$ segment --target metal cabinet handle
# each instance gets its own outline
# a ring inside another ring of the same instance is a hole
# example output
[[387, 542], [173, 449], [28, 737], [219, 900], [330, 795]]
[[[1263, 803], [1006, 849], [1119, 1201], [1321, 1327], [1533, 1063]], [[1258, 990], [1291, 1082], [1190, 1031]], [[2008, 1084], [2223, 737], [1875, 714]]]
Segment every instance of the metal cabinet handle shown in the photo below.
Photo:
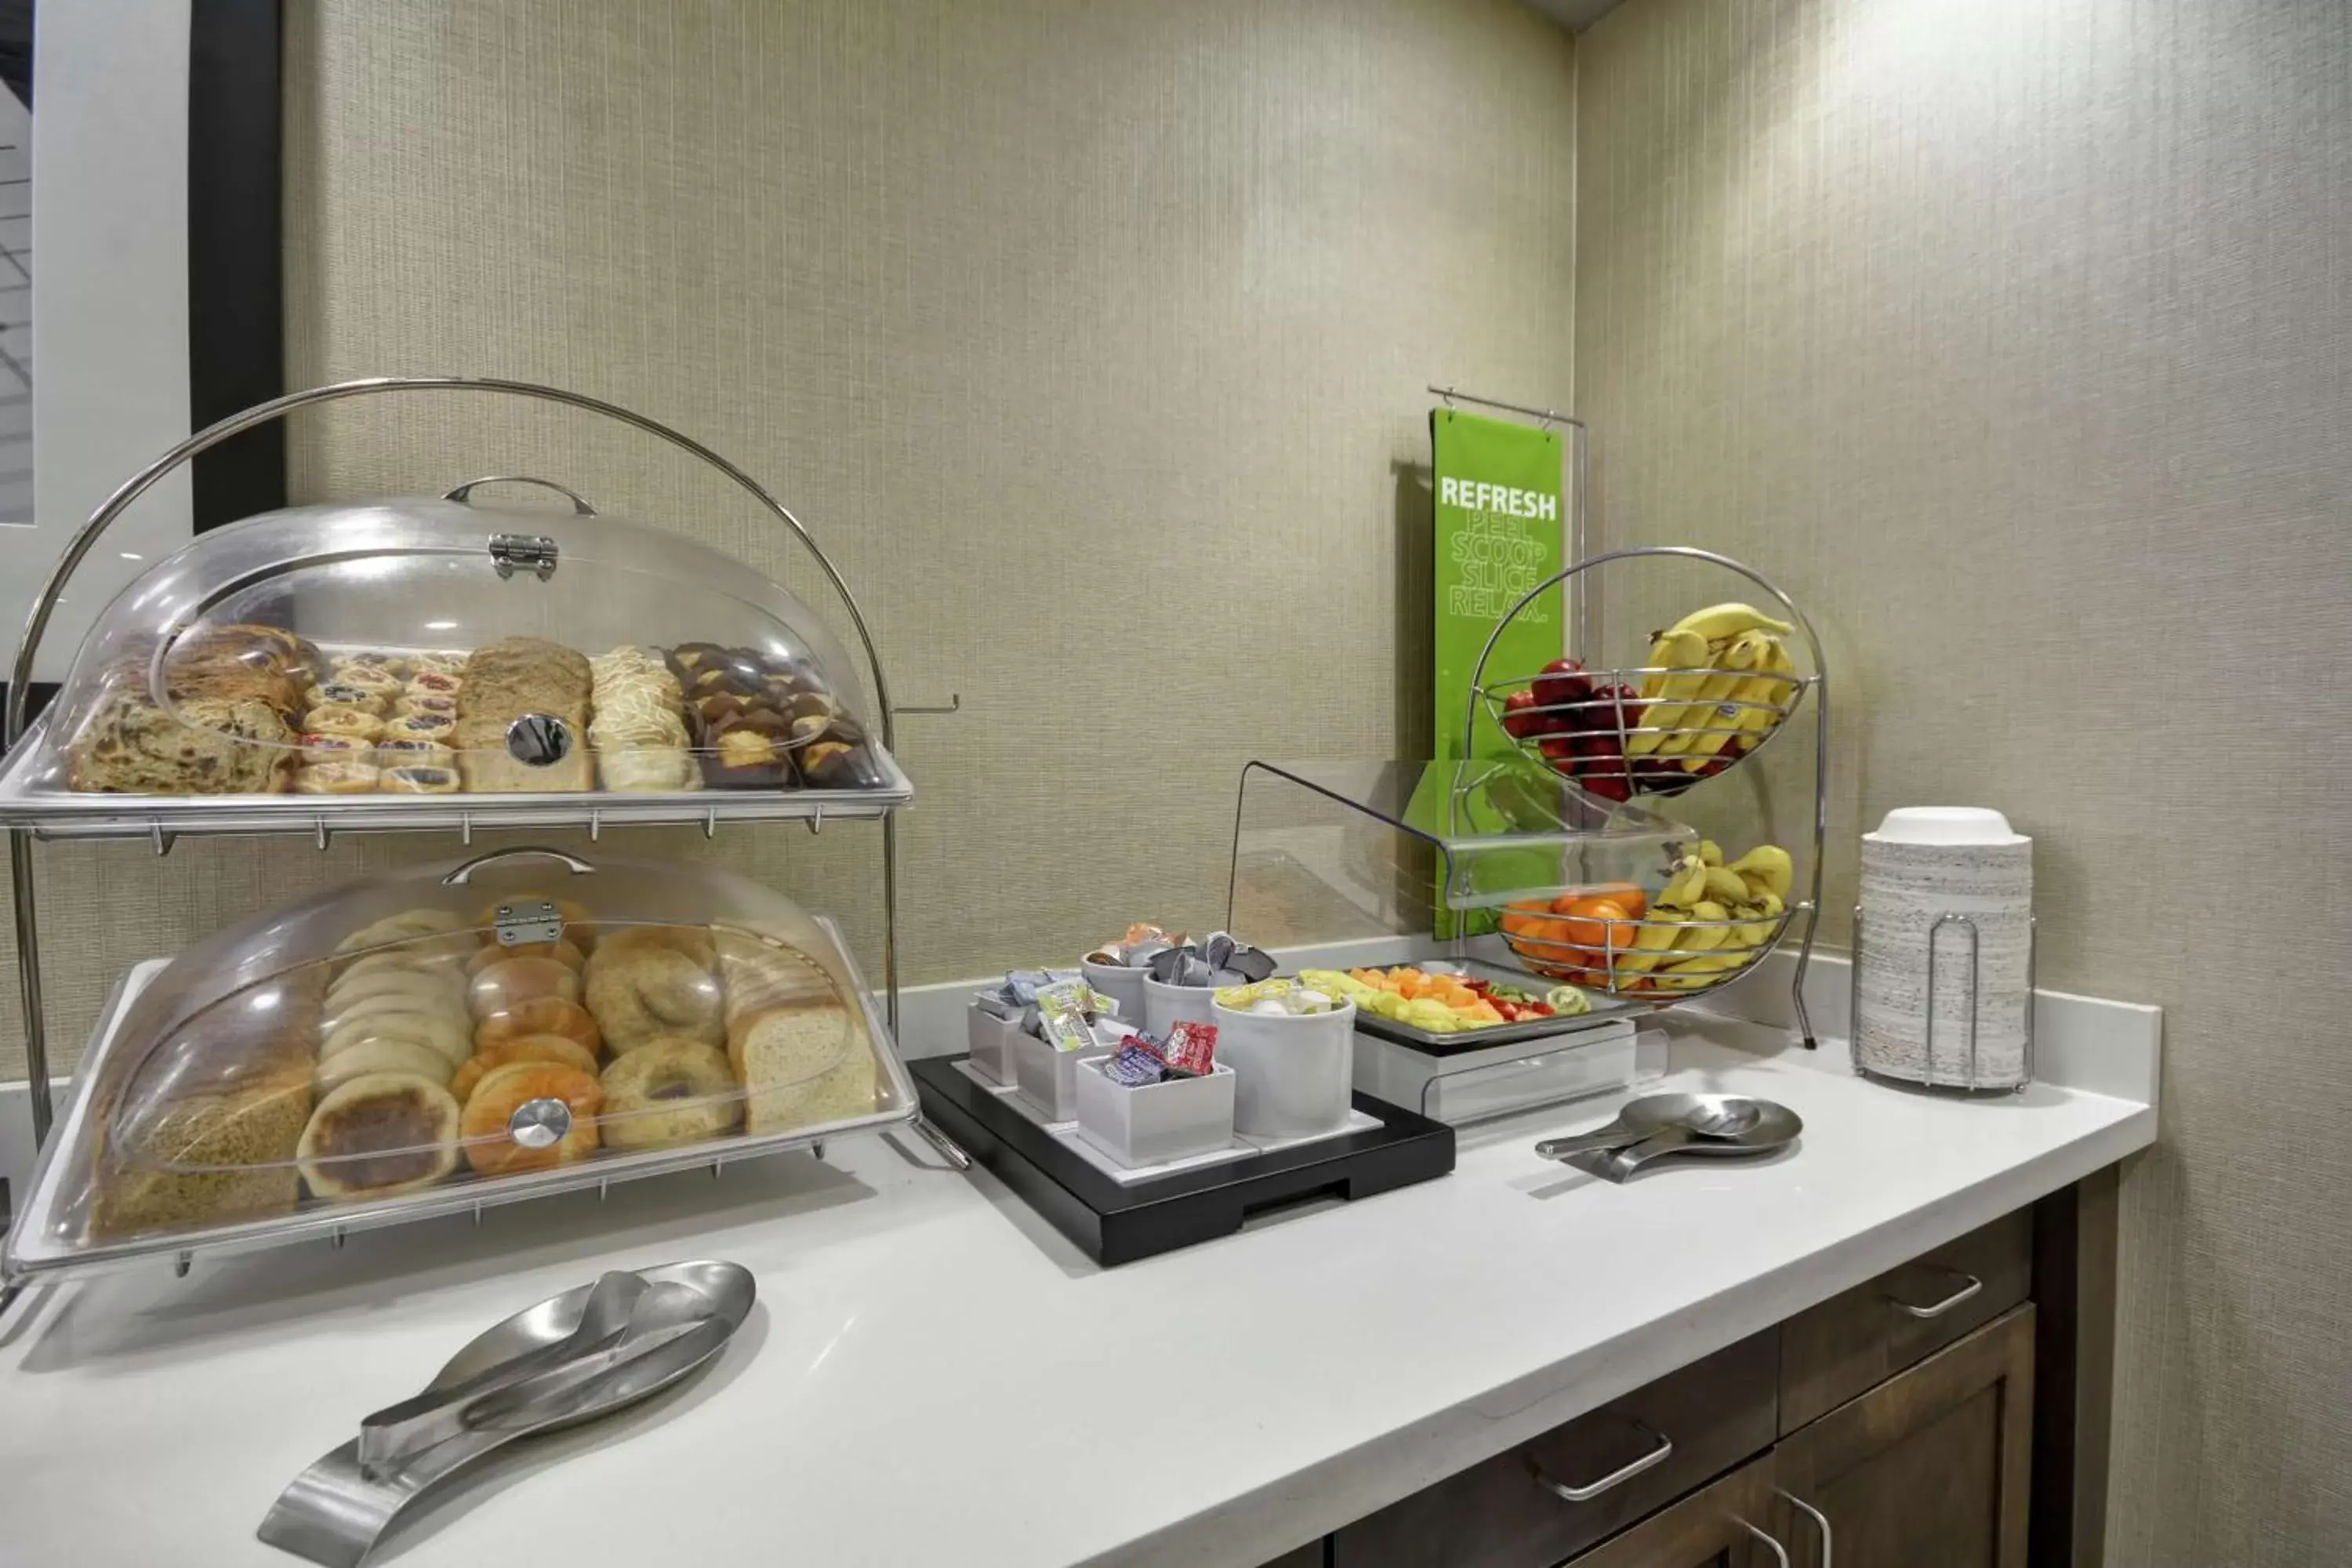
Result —
[[571, 501], [576, 516], [590, 517], [598, 515], [595, 508], [579, 494], [560, 483], [525, 475], [490, 475], [469, 480], [445, 493], [444, 500], [470, 505], [470, 492], [478, 487], [497, 483], [514, 483], [538, 486], [559, 493]]
[[1984, 1283], [1981, 1279], [1958, 1270], [1948, 1270], [1965, 1282], [1959, 1289], [1946, 1298], [1931, 1305], [1925, 1306], [1916, 1305], [1890, 1293], [1885, 1293], [1885, 1300], [1915, 1319], [1930, 1320], [1939, 1317], [1981, 1292]]
[[1738, 1522], [1741, 1524], [1752, 1537], [1760, 1542], [1771, 1552], [1780, 1568], [1790, 1568], [1790, 1560], [1786, 1550], [1773, 1536], [1744, 1519], [1738, 1519]]
[[597, 870], [593, 863], [562, 851], [543, 847], [519, 847], [491, 851], [469, 859], [446, 874], [442, 879], [444, 885], [461, 886], [468, 883], [474, 872], [492, 864], [520, 858], [543, 858], [562, 862], [572, 874], [589, 874]]
[[1818, 1530], [1821, 1539], [1819, 1568], [1832, 1568], [1833, 1553], [1832, 1532], [1829, 1521], [1822, 1511], [1783, 1489], [1775, 1487], [1775, 1494], [1807, 1517]]
[[1566, 1501], [1582, 1503], [1599, 1496], [1664, 1462], [1675, 1450], [1670, 1438], [1636, 1420], [1628, 1423], [1637, 1432], [1645, 1434], [1654, 1440], [1654, 1446], [1638, 1458], [1617, 1470], [1581, 1487], [1559, 1481], [1546, 1473], [1531, 1458], [1528, 1467], [1538, 1483]]

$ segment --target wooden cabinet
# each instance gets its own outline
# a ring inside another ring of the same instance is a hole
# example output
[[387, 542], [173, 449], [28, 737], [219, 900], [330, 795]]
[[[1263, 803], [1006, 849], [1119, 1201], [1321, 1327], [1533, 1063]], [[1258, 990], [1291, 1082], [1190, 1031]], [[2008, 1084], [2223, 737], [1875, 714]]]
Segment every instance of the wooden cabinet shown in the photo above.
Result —
[[[1832, 1537], [1837, 1568], [2025, 1568], [2028, 1536], [2035, 1313], [2028, 1303], [1784, 1437], [1774, 1451], [1778, 1487], [1820, 1513]], [[1801, 1568], [1823, 1563], [1820, 1526], [1785, 1504], [1774, 1511], [1772, 1525]]]
[[1331, 1538], [1333, 1568], [1549, 1568], [1768, 1448], [1775, 1435], [1776, 1338], [1769, 1331], [1732, 1345], [1343, 1529]]
[[1762, 1538], [1773, 1503], [1771, 1458], [1768, 1456], [1726, 1476], [1639, 1524], [1570, 1560], [1566, 1568], [1775, 1568], [1780, 1560]]
[[1792, 1432], [1999, 1316], [2027, 1298], [2032, 1272], [2032, 1222], [2022, 1209], [1798, 1314], [1782, 1324], [1780, 1432]]

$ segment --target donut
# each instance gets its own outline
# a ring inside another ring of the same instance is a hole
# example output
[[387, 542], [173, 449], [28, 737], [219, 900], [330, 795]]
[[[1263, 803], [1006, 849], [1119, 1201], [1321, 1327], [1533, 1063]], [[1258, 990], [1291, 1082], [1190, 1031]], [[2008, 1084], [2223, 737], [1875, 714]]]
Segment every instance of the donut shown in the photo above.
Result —
[[511, 946], [484, 945], [467, 962], [467, 970], [469, 976], [477, 976], [485, 969], [496, 963], [513, 959], [538, 958], [553, 960], [577, 974], [585, 962], [578, 948], [567, 940], [551, 942], [524, 943]]
[[338, 736], [362, 742], [374, 742], [382, 735], [384, 723], [377, 711], [355, 703], [325, 703], [312, 706], [304, 716], [303, 727], [306, 733]]
[[584, 955], [593, 951], [599, 929], [589, 908], [574, 900], [557, 898], [541, 890], [524, 889], [507, 896], [476, 912], [473, 924], [486, 931], [496, 926], [499, 907], [515, 908], [539, 902], [552, 902], [564, 923], [562, 937]]
[[422, 795], [455, 794], [461, 787], [457, 771], [450, 767], [403, 765], [385, 770], [381, 776], [381, 789], [386, 793]]
[[352, 1019], [323, 1037], [317, 1057], [321, 1062], [373, 1038], [400, 1038], [428, 1046], [438, 1052], [455, 1068], [470, 1055], [470, 1042], [464, 1029], [443, 1014], [433, 1012], [408, 1011], [375, 1013]]
[[701, 1041], [679, 1036], [659, 1036], [610, 1064], [601, 1078], [605, 1096], [600, 1131], [605, 1146], [625, 1150], [660, 1148], [698, 1142], [732, 1132], [740, 1125], [743, 1112], [740, 1092], [723, 1053]]
[[469, 990], [472, 1011], [478, 1018], [509, 1011], [519, 1004], [540, 997], [553, 996], [568, 1001], [578, 1001], [581, 990], [580, 977], [558, 959], [543, 957], [501, 958], [474, 974]]
[[607, 931], [591, 958], [583, 977], [585, 1005], [597, 1022], [611, 1053], [621, 1056], [659, 1037], [678, 1034], [714, 1047], [723, 1042], [722, 992], [709, 935], [699, 928], [642, 926]]
[[312, 1079], [316, 1092], [326, 1095], [353, 1079], [373, 1073], [395, 1072], [412, 1074], [446, 1085], [449, 1080], [452, 1066], [433, 1047], [406, 1039], [381, 1038], [364, 1041], [318, 1065]]
[[457, 1100], [433, 1078], [409, 1073], [387, 1072], [361, 1075], [343, 1083], [319, 1100], [295, 1149], [298, 1167], [313, 1194], [330, 1199], [382, 1197], [430, 1186], [456, 1170], [462, 1118]]
[[370, 763], [354, 760], [306, 765], [298, 770], [293, 779], [293, 791], [299, 794], [360, 794], [375, 792], [381, 776], [379, 768]]
[[498, 1041], [481, 1048], [457, 1068], [449, 1086], [461, 1103], [470, 1100], [472, 1090], [490, 1070], [518, 1062], [551, 1062], [593, 1075], [597, 1068], [593, 1054], [577, 1042], [557, 1034], [520, 1036]]
[[[592, 1072], [545, 1061], [520, 1061], [491, 1068], [477, 1081], [460, 1114], [459, 1126], [467, 1160], [483, 1175], [498, 1175], [548, 1168], [576, 1162], [593, 1154], [599, 1142], [597, 1115], [603, 1101], [603, 1089]], [[543, 1148], [528, 1148], [513, 1140], [509, 1121], [522, 1106], [540, 1100], [560, 1100], [571, 1110], [572, 1120], [568, 1132], [561, 1141]]]
[[554, 1034], [573, 1040], [593, 1055], [602, 1048], [602, 1036], [594, 1018], [580, 1004], [550, 994], [521, 1002], [504, 1011], [485, 1016], [478, 1021], [473, 1036], [478, 1053], [500, 1041], [531, 1035]]

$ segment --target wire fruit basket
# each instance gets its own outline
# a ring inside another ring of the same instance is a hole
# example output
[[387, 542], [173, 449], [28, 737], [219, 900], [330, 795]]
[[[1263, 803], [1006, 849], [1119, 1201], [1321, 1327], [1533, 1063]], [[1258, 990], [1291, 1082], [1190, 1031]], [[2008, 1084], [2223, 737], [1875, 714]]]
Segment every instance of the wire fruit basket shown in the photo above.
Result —
[[[1794, 1008], [1807, 1045], [1814, 1041], [1801, 989], [1816, 933], [1825, 837], [1828, 705], [1825, 662], [1818, 636], [1790, 597], [1752, 568], [1718, 553], [1685, 546], [1641, 546], [1585, 557], [1529, 589], [1498, 621], [1475, 665], [1463, 754], [1478, 755], [1480, 709], [1513, 746], [1565, 780], [1564, 788], [1603, 803], [1681, 794], [1751, 757], [1796, 717], [1810, 691], [1814, 700], [1811, 852], [1801, 897], [1793, 858], [1780, 847], [1762, 844], [1730, 861], [1711, 839], [1675, 853], [1654, 893], [1630, 882], [1574, 889], [1548, 900], [1508, 902], [1497, 913], [1497, 934], [1530, 972], [1638, 1005], [1661, 1007], [1729, 984], [1758, 968], [1804, 916]], [[1715, 604], [1651, 636], [1649, 661], [1635, 668], [1599, 668], [1582, 662], [1582, 646], [1537, 671], [1500, 676], [1488, 666], [1506, 627], [1555, 586], [1608, 563], [1684, 559], [1729, 570], [1761, 591], [1772, 612], [1744, 603]]]
[[1518, 750], [1603, 799], [1623, 802], [1635, 794], [1675, 795], [1750, 756], [1783, 727], [1821, 676], [1800, 675], [1784, 639], [1798, 627], [1741, 604], [1724, 604], [1696, 613], [1653, 637], [1649, 664], [1597, 669], [1570, 656], [1552, 660], [1538, 671], [1489, 679], [1483, 656], [1475, 682], [1475, 700]]

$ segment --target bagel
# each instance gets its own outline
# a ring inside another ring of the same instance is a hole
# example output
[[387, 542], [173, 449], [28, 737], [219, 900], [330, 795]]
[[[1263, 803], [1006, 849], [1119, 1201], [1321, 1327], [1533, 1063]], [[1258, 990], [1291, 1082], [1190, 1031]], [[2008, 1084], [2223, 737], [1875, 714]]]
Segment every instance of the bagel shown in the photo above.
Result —
[[742, 1096], [722, 1052], [702, 1041], [677, 1035], [653, 1037], [607, 1068], [601, 1079], [605, 1094], [601, 1132], [604, 1145], [618, 1150], [653, 1149], [698, 1142], [733, 1132], [742, 1122]]
[[578, 1003], [557, 996], [542, 996], [525, 1001], [505, 1010], [482, 1016], [474, 1029], [474, 1042], [478, 1052], [499, 1041], [535, 1034], [558, 1034], [580, 1043], [593, 1057], [602, 1049], [602, 1035], [593, 1016]]
[[[543, 1061], [520, 1061], [492, 1068], [475, 1084], [459, 1120], [466, 1158], [478, 1173], [493, 1176], [551, 1168], [585, 1159], [595, 1152], [599, 1140], [597, 1115], [603, 1101], [603, 1089], [593, 1073]], [[544, 1099], [561, 1100], [572, 1111], [571, 1128], [560, 1141], [544, 1148], [529, 1148], [514, 1141], [509, 1126], [516, 1111], [528, 1103]]]
[[593, 1075], [595, 1071], [595, 1057], [577, 1042], [557, 1034], [515, 1036], [481, 1047], [457, 1068], [448, 1086], [461, 1104], [469, 1100], [473, 1090], [488, 1073], [499, 1068], [522, 1061], [551, 1062]]
[[440, 910], [416, 909], [386, 917], [347, 935], [334, 949], [335, 954], [355, 956], [396, 944], [407, 944], [422, 952], [466, 953], [476, 944], [469, 936], [452, 943], [452, 934], [464, 931], [462, 918]]
[[680, 1036], [714, 1047], [724, 1041], [723, 991], [708, 931], [691, 928], [635, 927], [607, 932], [590, 959], [583, 980], [585, 1003], [602, 1030], [608, 1050], [619, 1057], [663, 1037]]
[[578, 1001], [581, 992], [580, 977], [557, 959], [541, 957], [504, 958], [483, 968], [472, 979], [469, 995], [472, 1011], [478, 1018], [510, 1011], [519, 1005], [541, 997], [553, 996], [567, 1001]]
[[383, 964], [366, 969], [353, 967], [331, 984], [326, 994], [326, 1007], [331, 1016], [338, 1009], [376, 996], [414, 996], [436, 1005], [451, 1005], [464, 1011], [465, 993], [453, 964], [435, 963], [413, 967]]
[[366, 1074], [348, 1080], [319, 1100], [297, 1144], [297, 1165], [314, 1195], [329, 1199], [376, 1198], [420, 1189], [444, 1179], [456, 1169], [461, 1119], [457, 1103], [438, 1081], [420, 1075], [393, 1072]]
[[577, 974], [584, 966], [584, 958], [579, 948], [567, 940], [553, 942], [526, 943], [513, 946], [486, 945], [476, 951], [467, 962], [467, 973], [469, 977], [478, 976], [483, 970], [494, 964], [509, 959], [538, 958], [553, 960]]

